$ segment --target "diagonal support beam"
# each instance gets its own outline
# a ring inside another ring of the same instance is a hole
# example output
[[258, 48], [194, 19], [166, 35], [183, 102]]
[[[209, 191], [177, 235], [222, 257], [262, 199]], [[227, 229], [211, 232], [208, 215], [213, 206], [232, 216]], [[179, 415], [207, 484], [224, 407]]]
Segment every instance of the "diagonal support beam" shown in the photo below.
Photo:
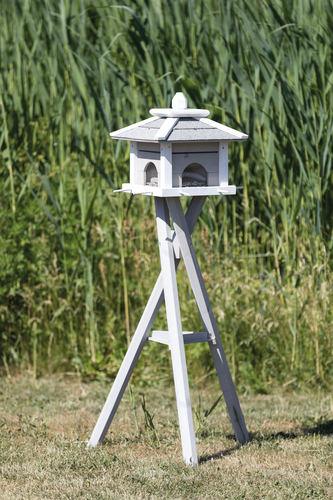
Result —
[[[107, 432], [116, 412], [129, 381], [143, 348], [147, 341], [151, 329], [164, 299], [162, 272], [160, 274], [148, 302], [129, 347], [107, 399], [88, 443], [88, 447], [94, 447], [103, 442]], [[192, 199], [186, 214], [186, 223], [191, 234], [192, 233], [207, 197], [196, 197]], [[179, 265], [180, 259], [175, 259], [175, 268]]]
[[173, 222], [179, 245], [191, 285], [202, 320], [205, 331], [215, 337], [215, 342], [209, 342], [211, 352], [219, 380], [221, 388], [223, 392], [229, 415], [237, 440], [242, 444], [249, 442], [249, 437], [234, 385], [216, 323], [202, 276], [195, 252], [193, 246], [189, 229], [180, 203], [179, 198], [167, 198], [167, 202]]

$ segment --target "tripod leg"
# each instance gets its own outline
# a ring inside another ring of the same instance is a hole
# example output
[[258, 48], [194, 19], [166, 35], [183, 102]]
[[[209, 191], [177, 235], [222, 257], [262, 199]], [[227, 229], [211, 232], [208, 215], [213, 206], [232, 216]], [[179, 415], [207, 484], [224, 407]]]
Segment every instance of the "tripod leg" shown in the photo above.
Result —
[[103, 441], [116, 412], [134, 369], [144, 346], [147, 341], [149, 334], [159, 310], [163, 302], [163, 283], [162, 274], [160, 274], [143, 314], [137, 328], [118, 373], [105, 404], [96, 424], [87, 447], [93, 447]]
[[[147, 340], [153, 324], [164, 299], [162, 272], [160, 274], [140, 321], [132, 340], [104, 406], [96, 424], [87, 447], [94, 447], [103, 441], [116, 412], [131, 376], [144, 346]], [[196, 222], [199, 216], [205, 201], [206, 197], [197, 197], [192, 199], [186, 214], [186, 220], [191, 232], [193, 232]], [[175, 265], [177, 267], [180, 260], [176, 258]]]
[[169, 338], [176, 395], [181, 438], [184, 458], [187, 464], [197, 464], [197, 457], [191, 405], [187, 372], [184, 345], [180, 313], [175, 264], [169, 213], [166, 202], [163, 198], [155, 198], [156, 213], [161, 263], [166, 308], [168, 324]]
[[215, 342], [209, 342], [211, 352], [219, 380], [221, 388], [223, 392], [230, 418], [237, 440], [242, 444], [249, 441], [249, 437], [229, 368], [213, 313], [192, 242], [190, 234], [179, 199], [175, 198], [168, 198], [167, 202], [171, 214], [182, 255], [201, 317], [205, 331], [215, 336]]

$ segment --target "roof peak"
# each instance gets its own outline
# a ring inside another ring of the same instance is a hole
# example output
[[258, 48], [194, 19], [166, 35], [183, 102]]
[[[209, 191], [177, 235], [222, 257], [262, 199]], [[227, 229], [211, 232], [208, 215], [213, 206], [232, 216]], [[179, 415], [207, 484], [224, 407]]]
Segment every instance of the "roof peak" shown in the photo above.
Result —
[[187, 108], [187, 97], [181, 92], [177, 92], [172, 99], [172, 108], [158, 109], [151, 109], [150, 113], [154, 116], [147, 119], [116, 131], [110, 134], [112, 138], [130, 140], [137, 142], [199, 142], [242, 141], [248, 138], [246, 134], [206, 118], [209, 113], [209, 110]]
[[172, 100], [172, 108], [154, 108], [150, 110], [150, 114], [154, 116], [160, 117], [171, 118], [201, 118], [206, 117], [210, 114], [209, 110], [201, 109], [197, 109], [187, 108], [187, 104], [188, 104], [186, 96], [181, 92], [177, 92], [174, 96]]
[[183, 110], [187, 108], [187, 104], [188, 104], [186, 96], [181, 92], [177, 92], [174, 96], [172, 100], [172, 108], [176, 110]]

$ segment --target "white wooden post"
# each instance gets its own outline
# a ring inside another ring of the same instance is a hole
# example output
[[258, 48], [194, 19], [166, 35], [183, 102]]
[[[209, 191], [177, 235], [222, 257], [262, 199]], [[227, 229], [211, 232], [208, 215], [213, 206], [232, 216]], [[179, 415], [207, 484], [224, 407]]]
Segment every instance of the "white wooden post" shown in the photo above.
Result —
[[[116, 412], [122, 397], [144, 346], [147, 341], [150, 331], [155, 320], [164, 298], [162, 272], [160, 274], [148, 302], [129, 347], [107, 399], [88, 443], [88, 447], [94, 447], [103, 442], [103, 441]], [[206, 197], [198, 197], [192, 199], [186, 214], [186, 220], [191, 234], [193, 232], [195, 225], [203, 207]], [[177, 268], [180, 260], [175, 258], [175, 268]]]
[[160, 150], [161, 179], [161, 183], [160, 188], [172, 188], [172, 144], [168, 143], [161, 143]]
[[229, 368], [210, 303], [197, 259], [181, 205], [179, 198], [168, 198], [167, 201], [178, 240], [179, 245], [190, 282], [203, 323], [204, 330], [214, 338], [209, 344], [222, 391], [225, 399], [229, 415], [237, 440], [242, 444], [249, 442], [249, 437]]
[[131, 185], [136, 183], [137, 181], [136, 177], [137, 173], [137, 167], [138, 147], [138, 143], [136, 142], [131, 141], [130, 144], [130, 183]]
[[177, 403], [179, 422], [183, 453], [186, 464], [197, 464], [197, 457], [191, 405], [186, 364], [184, 345], [178, 295], [172, 238], [172, 232], [170, 226], [170, 222], [169, 213], [165, 199], [161, 198], [155, 198], [155, 202], [159, 243], [161, 264], [163, 279], [164, 293], [168, 324], [169, 338]]
[[219, 185], [222, 186], [228, 186], [228, 143], [226, 142], [220, 142], [219, 145]]

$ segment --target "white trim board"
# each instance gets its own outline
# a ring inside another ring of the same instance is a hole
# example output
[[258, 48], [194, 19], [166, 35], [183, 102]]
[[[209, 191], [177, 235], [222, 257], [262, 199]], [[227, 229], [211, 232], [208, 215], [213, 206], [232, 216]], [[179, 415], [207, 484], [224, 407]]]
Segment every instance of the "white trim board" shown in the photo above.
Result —
[[113, 191], [116, 192], [129, 192], [133, 194], [144, 194], [157, 197], [170, 197], [193, 196], [227, 195], [235, 195], [236, 193], [237, 187], [233, 185], [223, 186], [216, 186], [194, 187], [164, 188], [158, 187], [142, 186], [135, 184], [125, 183], [122, 185], [122, 189]]
[[159, 140], [163, 141], [167, 139], [170, 134], [173, 130], [173, 129], [177, 124], [179, 120], [179, 118], [167, 118], [161, 127], [155, 135], [154, 138], [155, 140]]

